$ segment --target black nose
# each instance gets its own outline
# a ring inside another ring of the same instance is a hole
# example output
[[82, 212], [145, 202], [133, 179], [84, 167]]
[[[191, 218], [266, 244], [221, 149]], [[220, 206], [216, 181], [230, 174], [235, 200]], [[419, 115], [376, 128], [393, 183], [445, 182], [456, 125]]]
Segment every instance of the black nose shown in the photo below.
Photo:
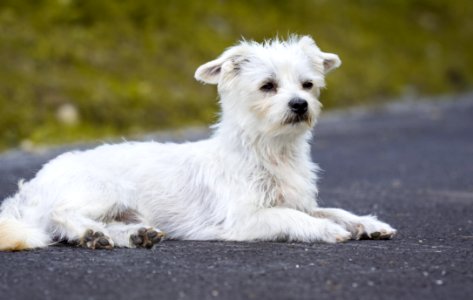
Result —
[[295, 114], [301, 115], [305, 114], [307, 111], [308, 106], [308, 102], [306, 100], [299, 98], [295, 98], [291, 100], [290, 101], [288, 104], [292, 112], [297, 113]]

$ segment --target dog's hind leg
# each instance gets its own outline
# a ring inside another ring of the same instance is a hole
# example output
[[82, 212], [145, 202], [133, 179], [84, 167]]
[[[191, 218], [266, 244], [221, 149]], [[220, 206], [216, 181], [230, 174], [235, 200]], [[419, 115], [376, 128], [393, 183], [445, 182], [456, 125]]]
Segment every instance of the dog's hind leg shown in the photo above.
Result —
[[128, 224], [117, 222], [107, 224], [107, 229], [109, 233], [111, 238], [116, 246], [120, 247], [135, 248], [151, 248], [160, 241], [165, 235], [158, 229], [142, 223], [134, 224]]
[[55, 236], [62, 240], [65, 240], [70, 243], [76, 243], [80, 246], [93, 249], [111, 249], [114, 245], [113, 241], [110, 239], [108, 231], [104, 223], [94, 220], [75, 211], [67, 210], [55, 210], [52, 214], [51, 220], [52, 222], [52, 230]]
[[309, 214], [317, 218], [323, 218], [328, 219], [342, 226], [346, 229], [351, 232], [354, 239], [390, 239], [396, 234], [396, 230], [386, 223], [379, 221], [376, 217], [371, 215], [363, 216], [358, 216], [342, 209], [332, 208], [318, 208]]

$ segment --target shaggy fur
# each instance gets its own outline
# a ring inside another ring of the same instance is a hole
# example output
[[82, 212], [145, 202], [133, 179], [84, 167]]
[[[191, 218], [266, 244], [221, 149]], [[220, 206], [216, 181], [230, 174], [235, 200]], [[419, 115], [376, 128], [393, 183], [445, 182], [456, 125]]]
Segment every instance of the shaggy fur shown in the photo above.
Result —
[[[196, 240], [231, 240], [238, 241], [271, 240], [341, 242], [353, 238], [391, 238], [396, 230], [372, 216], [357, 216], [340, 209], [324, 209], [317, 206], [316, 165], [311, 160], [309, 143], [311, 132], [320, 111], [319, 90], [325, 86], [324, 75], [341, 64], [337, 55], [322, 52], [311, 38], [293, 36], [286, 41], [272, 40], [261, 44], [245, 41], [226, 50], [220, 57], [199, 67], [194, 77], [203, 83], [217, 84], [220, 97], [221, 117], [210, 139], [184, 144], [145, 142], [130, 142], [114, 145], [104, 145], [91, 150], [65, 153], [46, 164], [31, 181], [21, 184], [18, 193], [2, 202], [0, 217], [0, 250], [20, 250], [46, 246], [60, 239], [94, 248], [126, 247], [138, 247], [148, 240], [148, 245], [158, 241], [155, 232], [164, 232], [168, 238]], [[293, 106], [293, 101], [306, 102], [307, 108]]]

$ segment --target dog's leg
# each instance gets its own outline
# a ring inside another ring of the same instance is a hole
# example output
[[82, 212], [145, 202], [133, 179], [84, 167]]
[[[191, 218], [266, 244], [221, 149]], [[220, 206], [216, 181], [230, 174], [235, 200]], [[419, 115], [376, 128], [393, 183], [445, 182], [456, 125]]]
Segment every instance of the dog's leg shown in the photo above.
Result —
[[54, 234], [63, 238], [72, 243], [78, 243], [80, 246], [93, 249], [110, 249], [114, 246], [113, 242], [110, 238], [108, 232], [103, 223], [95, 221], [76, 212], [68, 211], [56, 211], [52, 216]]
[[352, 237], [356, 239], [390, 239], [396, 234], [396, 230], [386, 223], [380, 221], [374, 216], [369, 215], [365, 216], [358, 216], [342, 209], [330, 208], [318, 208], [309, 214], [318, 218], [325, 218], [331, 220], [336, 223], [339, 224], [352, 233]]
[[239, 221], [237, 226], [232, 230], [226, 238], [232, 240], [279, 240], [283, 239], [293, 241], [299, 241], [308, 242], [321, 241], [331, 243], [347, 241], [352, 235], [341, 226], [327, 219], [323, 219], [315, 218], [303, 212], [288, 208], [274, 207], [276, 208], [269, 208], [256, 211], [251, 215]]
[[158, 229], [141, 223], [137, 224], [127, 224], [115, 222], [116, 223], [107, 224], [107, 228], [111, 238], [116, 246], [121, 247], [133, 248], [138, 247], [151, 248], [161, 240], [165, 235]]

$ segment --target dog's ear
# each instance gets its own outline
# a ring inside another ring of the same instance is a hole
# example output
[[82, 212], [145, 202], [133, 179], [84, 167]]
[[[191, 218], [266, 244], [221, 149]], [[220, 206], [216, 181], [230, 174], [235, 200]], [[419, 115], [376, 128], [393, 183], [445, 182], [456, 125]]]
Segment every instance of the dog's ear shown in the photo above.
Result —
[[337, 54], [321, 52], [322, 58], [323, 58], [324, 74], [326, 74], [333, 70], [333, 69], [337, 68], [341, 65], [341, 61]]
[[237, 45], [226, 50], [221, 56], [214, 60], [206, 63], [200, 66], [196, 71], [194, 76], [196, 80], [204, 83], [211, 84], [218, 84], [222, 75], [225, 73], [232, 71], [238, 71], [240, 62], [245, 61], [246, 46], [242, 45]]
[[305, 53], [314, 60], [317, 69], [320, 69], [320, 64], [322, 67], [322, 71], [325, 75], [334, 69], [337, 68], [341, 65], [341, 61], [337, 54], [329, 53], [322, 52], [311, 37], [307, 36], [304, 36], [299, 39], [299, 43]]

